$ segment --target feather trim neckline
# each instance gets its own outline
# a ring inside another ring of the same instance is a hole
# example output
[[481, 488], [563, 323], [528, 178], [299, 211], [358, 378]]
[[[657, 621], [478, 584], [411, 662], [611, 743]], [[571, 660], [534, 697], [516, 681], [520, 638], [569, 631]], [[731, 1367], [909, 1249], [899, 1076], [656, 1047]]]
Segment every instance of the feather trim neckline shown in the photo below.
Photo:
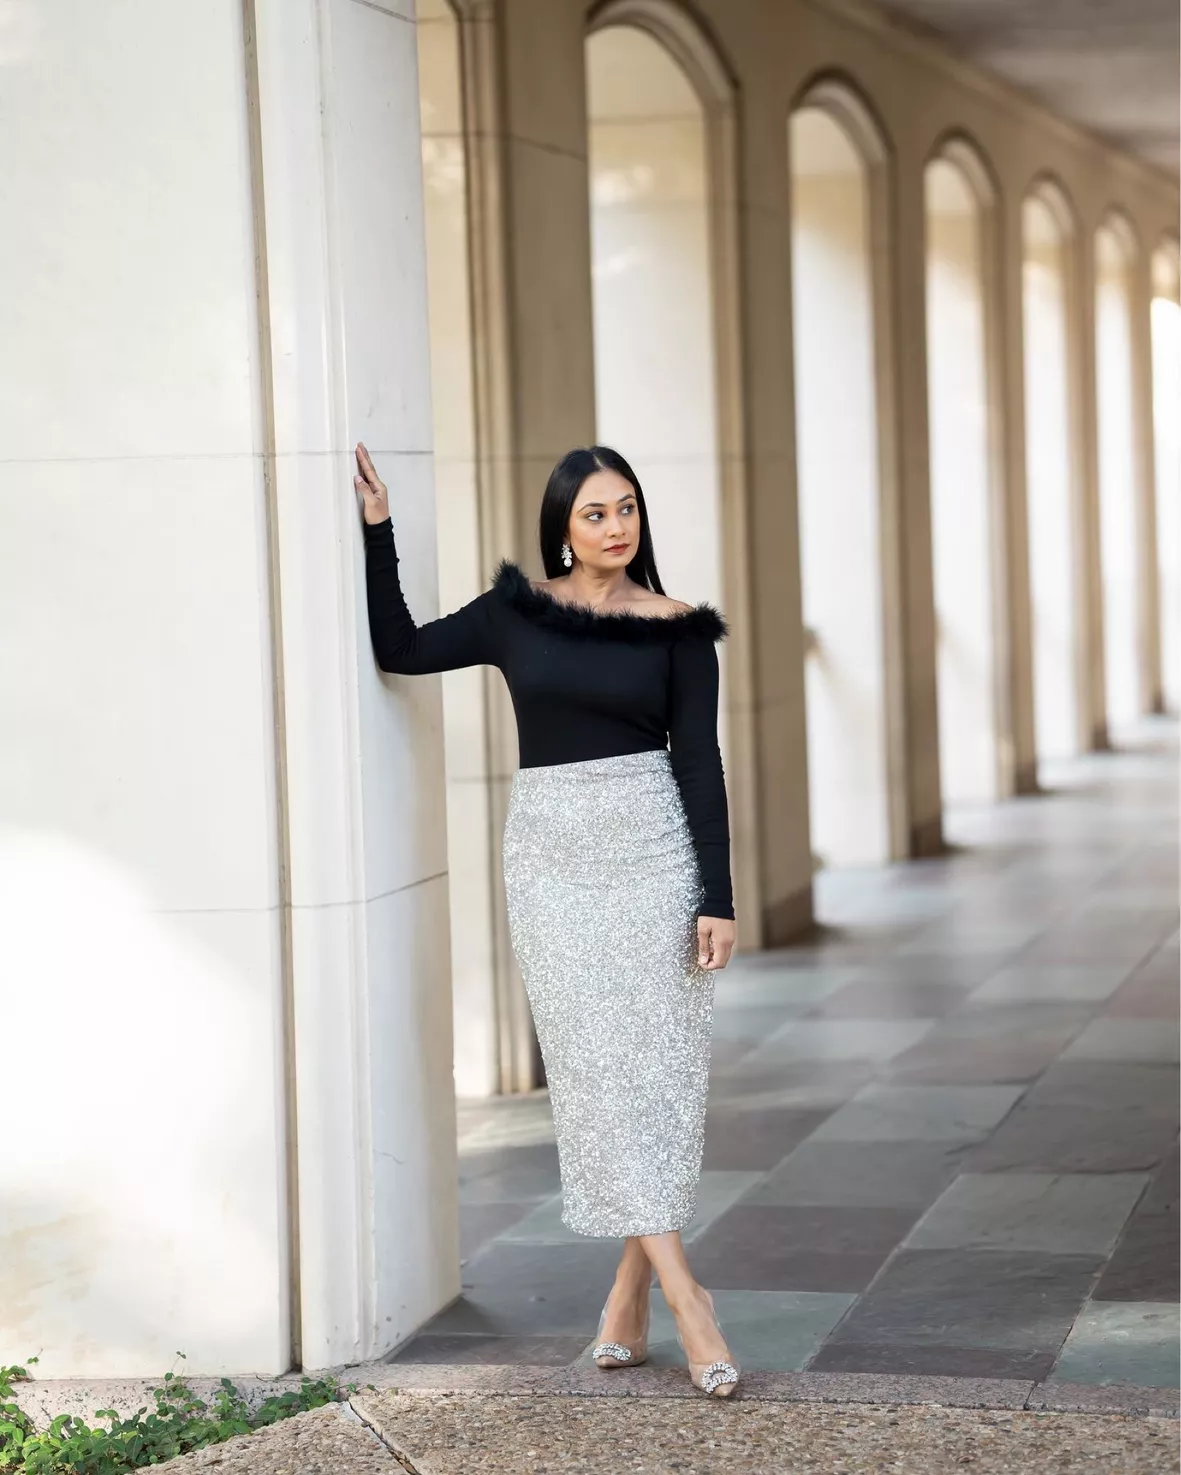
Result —
[[667, 643], [690, 635], [716, 642], [727, 637], [728, 627], [721, 613], [711, 604], [704, 602], [669, 616], [642, 616], [623, 610], [599, 611], [589, 606], [560, 600], [546, 591], [537, 589], [519, 565], [503, 559], [495, 573], [493, 585], [515, 610], [536, 624], [556, 632], [585, 637], [604, 637], [627, 643]]

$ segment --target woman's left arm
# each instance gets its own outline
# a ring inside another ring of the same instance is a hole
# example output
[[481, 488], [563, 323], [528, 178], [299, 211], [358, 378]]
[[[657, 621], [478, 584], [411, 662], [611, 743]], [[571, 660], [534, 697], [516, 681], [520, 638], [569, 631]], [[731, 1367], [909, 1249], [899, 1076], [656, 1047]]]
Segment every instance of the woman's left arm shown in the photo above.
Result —
[[697, 854], [704, 891], [698, 918], [699, 959], [704, 967], [725, 967], [735, 942], [731, 880], [728, 808], [722, 761], [718, 743], [719, 662], [712, 639], [692, 635], [676, 641], [672, 646], [669, 718], [670, 756]]

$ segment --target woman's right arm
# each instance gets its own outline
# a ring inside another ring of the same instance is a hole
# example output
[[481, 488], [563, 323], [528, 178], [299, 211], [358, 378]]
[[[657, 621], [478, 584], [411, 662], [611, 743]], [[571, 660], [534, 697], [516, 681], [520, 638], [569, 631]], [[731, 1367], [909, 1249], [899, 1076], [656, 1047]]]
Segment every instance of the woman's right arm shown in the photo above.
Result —
[[358, 491], [363, 495], [365, 507], [364, 529], [369, 622], [374, 651], [379, 667], [389, 673], [424, 674], [483, 664], [497, 664], [492, 591], [485, 593], [449, 616], [416, 627], [405, 602], [398, 573], [398, 560], [388, 508], [387, 493], [363, 447], [358, 447], [357, 458], [361, 474], [356, 479]]

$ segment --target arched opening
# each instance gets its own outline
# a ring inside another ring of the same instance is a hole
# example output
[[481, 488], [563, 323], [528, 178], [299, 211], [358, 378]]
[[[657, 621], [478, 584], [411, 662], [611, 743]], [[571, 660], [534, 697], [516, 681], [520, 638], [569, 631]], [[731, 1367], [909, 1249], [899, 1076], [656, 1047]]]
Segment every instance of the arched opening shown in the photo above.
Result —
[[747, 559], [743, 371], [740, 335], [737, 117], [733, 81], [715, 49], [683, 7], [668, 0], [609, 0], [595, 7], [586, 52], [597, 437], [618, 447], [634, 465], [645, 487], [663, 582], [671, 594], [684, 600], [720, 600], [730, 618], [731, 636], [721, 648], [721, 746], [728, 776], [732, 862], [740, 937], [756, 945], [764, 924], [759, 859], [761, 818], [755, 806], [756, 727], [753, 654], [745, 612], [751, 595]]
[[[439, 526], [438, 567], [440, 609], [455, 610], [485, 588], [481, 555], [470, 285], [466, 139], [464, 126], [460, 23], [448, 0], [417, 0], [417, 24], [434, 445], [434, 474]], [[493, 824], [486, 758], [485, 673], [477, 669], [447, 673], [443, 677], [455, 1076], [459, 1096], [488, 1096], [506, 1087], [501, 1072], [492, 913], [496, 903], [488, 837]]]
[[1157, 540], [1160, 598], [1162, 689], [1167, 712], [1181, 714], [1181, 422], [1181, 248], [1175, 240], [1162, 243], [1153, 254], [1151, 319], [1156, 487]]
[[977, 153], [964, 143], [950, 142], [927, 166], [925, 180], [926, 230], [926, 310], [932, 530], [937, 638], [937, 667], [940, 762], [944, 803], [976, 803], [996, 800], [1000, 791], [997, 604], [995, 596], [996, 534], [994, 417], [995, 200], [990, 178]]
[[882, 864], [897, 853], [892, 830], [886, 600], [883, 564], [888, 517], [884, 502], [878, 387], [879, 331], [886, 304], [875, 275], [886, 254], [886, 153], [875, 126], [855, 94], [837, 82], [824, 82], [809, 90], [790, 118], [791, 246], [797, 485], [804, 625], [807, 631], [806, 680], [807, 751], [812, 851], [822, 866]]
[[1023, 343], [1027, 496], [1033, 635], [1036, 752], [1039, 761], [1074, 756], [1085, 746], [1081, 700], [1080, 569], [1082, 547], [1075, 456], [1075, 367], [1072, 263], [1073, 219], [1068, 202], [1058, 187], [1044, 181], [1029, 194], [1022, 207], [1023, 273]]
[[1116, 736], [1138, 720], [1144, 709], [1140, 678], [1138, 454], [1137, 450], [1134, 363], [1134, 276], [1137, 247], [1132, 229], [1122, 216], [1112, 215], [1097, 229], [1094, 244], [1095, 344], [1100, 522], [1106, 709], [1109, 731]]
[[586, 44], [589, 132], [596, 413], [598, 439], [619, 449], [634, 466], [645, 489], [662, 578], [669, 592], [680, 599], [722, 601], [721, 511], [706, 119], [702, 103], [686, 73], [653, 35], [633, 24], [610, 24], [591, 33]]

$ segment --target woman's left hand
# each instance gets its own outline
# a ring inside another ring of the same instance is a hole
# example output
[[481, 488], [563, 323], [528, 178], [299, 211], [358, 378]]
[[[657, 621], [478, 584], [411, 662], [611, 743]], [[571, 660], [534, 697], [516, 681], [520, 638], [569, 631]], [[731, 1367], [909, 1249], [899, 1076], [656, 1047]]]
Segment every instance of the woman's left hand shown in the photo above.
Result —
[[699, 916], [697, 920], [698, 960], [700, 966], [709, 970], [724, 968], [730, 959], [736, 940], [736, 929], [734, 920]]

